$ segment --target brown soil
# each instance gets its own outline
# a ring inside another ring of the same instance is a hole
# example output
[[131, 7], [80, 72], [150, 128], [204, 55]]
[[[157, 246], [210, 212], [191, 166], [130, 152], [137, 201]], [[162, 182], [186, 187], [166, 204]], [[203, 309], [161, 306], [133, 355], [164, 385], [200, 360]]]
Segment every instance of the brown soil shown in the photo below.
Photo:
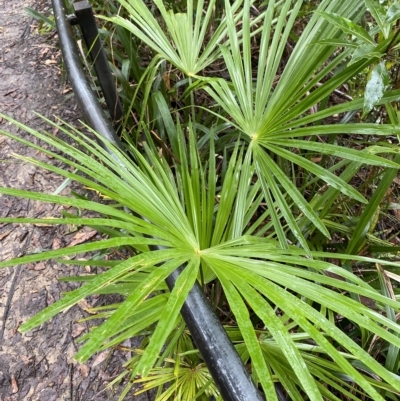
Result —
[[[121, 366], [131, 355], [126, 352], [106, 352], [84, 365], [77, 364], [72, 357], [78, 348], [75, 342], [79, 335], [89, 329], [90, 324], [77, 322], [87, 315], [84, 305], [74, 307], [27, 334], [22, 335], [17, 331], [20, 324], [60, 298], [61, 293], [73, 289], [75, 285], [58, 281], [59, 277], [79, 274], [77, 268], [51, 262], [0, 270], [0, 401], [39, 401], [68, 400], [74, 401], [117, 400], [121, 389], [103, 390], [108, 382], [121, 372]], [[44, 34], [38, 32], [38, 23], [26, 15], [23, 7], [31, 7], [50, 16], [51, 0], [0, 0], [0, 111], [37, 130], [46, 129], [46, 124], [33, 111], [54, 120], [54, 114], [73, 125], [79, 125], [80, 112], [69, 87], [65, 82], [65, 74], [62, 70], [61, 57], [55, 31]], [[0, 185], [10, 187], [49, 193], [54, 192], [63, 182], [63, 178], [12, 158], [12, 152], [33, 157], [39, 157], [34, 151], [0, 135]], [[0, 224], [0, 261], [34, 252], [40, 252], [69, 244], [76, 233], [68, 233], [64, 227], [53, 227]], [[60, 217], [61, 207], [0, 195], [0, 215], [10, 217]], [[33, 141], [37, 139], [0, 118], [0, 128]], [[103, 298], [90, 300], [92, 306], [102, 304]], [[148, 400], [146, 394], [134, 400]], [[64, 189], [63, 194], [68, 194], [70, 187]], [[60, 133], [54, 130], [55, 136]]]

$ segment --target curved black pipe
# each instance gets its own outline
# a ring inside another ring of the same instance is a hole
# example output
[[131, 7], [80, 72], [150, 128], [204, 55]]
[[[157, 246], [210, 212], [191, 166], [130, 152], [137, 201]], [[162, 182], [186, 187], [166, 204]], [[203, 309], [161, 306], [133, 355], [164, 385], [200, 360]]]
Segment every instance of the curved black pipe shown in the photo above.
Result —
[[86, 122], [96, 131], [113, 144], [120, 147], [121, 144], [110, 122], [99, 105], [98, 101], [87, 80], [82, 67], [78, 49], [73, 34], [71, 26], [66, 17], [66, 12], [63, 0], [52, 0], [53, 9], [64, 62], [68, 77], [75, 94], [76, 98], [85, 118]]
[[119, 134], [121, 133], [123, 115], [123, 110], [109, 64], [98, 30], [91, 5], [87, 0], [83, 0], [73, 4], [76, 17], [91, 58], [100, 85], [111, 117], [115, 131]]
[[[260, 401], [264, 399], [254, 384], [237, 352], [211, 307], [200, 286], [196, 283], [190, 292], [182, 308], [181, 312], [187, 326], [224, 400], [229, 401]], [[53, 8], [63, 57], [68, 76], [78, 102], [89, 125], [106, 139], [121, 148], [121, 143], [99, 104], [86, 79], [79, 57], [77, 46], [73, 37], [72, 29], [66, 18], [65, 6], [62, 0], [52, 0]], [[181, 267], [171, 274], [166, 281], [169, 288], [173, 288], [180, 273], [185, 267]]]

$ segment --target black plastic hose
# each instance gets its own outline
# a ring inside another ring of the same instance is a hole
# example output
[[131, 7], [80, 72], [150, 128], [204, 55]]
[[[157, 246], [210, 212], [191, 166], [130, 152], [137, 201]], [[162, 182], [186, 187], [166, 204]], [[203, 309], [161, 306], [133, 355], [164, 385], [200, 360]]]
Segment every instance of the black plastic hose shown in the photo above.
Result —
[[123, 113], [123, 109], [111, 71], [107, 57], [97, 27], [92, 8], [88, 1], [84, 0], [73, 4], [78, 26], [79, 25], [91, 59], [108, 108], [115, 131], [119, 134], [122, 127]]

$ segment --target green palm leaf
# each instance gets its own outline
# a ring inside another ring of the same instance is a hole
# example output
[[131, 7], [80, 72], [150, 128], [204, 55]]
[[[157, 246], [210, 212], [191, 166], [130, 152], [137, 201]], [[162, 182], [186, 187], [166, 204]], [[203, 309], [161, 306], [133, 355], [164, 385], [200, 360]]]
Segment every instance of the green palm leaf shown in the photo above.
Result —
[[[333, 24], [319, 17], [322, 12], [324, 16], [338, 14], [356, 21], [361, 15], [363, 4], [362, 0], [350, 3], [323, 1], [319, 7], [319, 14], [313, 15], [289, 58], [275, 88], [274, 83], [286, 40], [302, 2], [298, 0], [287, 17], [292, 1], [283, 1], [282, 10], [272, 31], [274, 2], [270, 2], [264, 17], [261, 39], [261, 48], [257, 68], [257, 80], [253, 82], [252, 68], [249, 9], [250, 2], [245, 0], [242, 31], [244, 39], [239, 42], [231, 5], [226, 1], [229, 47], [222, 47], [222, 54], [230, 75], [231, 83], [221, 79], [208, 79], [205, 89], [229, 117], [229, 122], [250, 140], [257, 173], [268, 205], [279, 209], [295, 237], [304, 248], [308, 246], [289, 205], [293, 202], [314, 226], [329, 238], [329, 233], [315, 210], [311, 207], [291, 181], [279, 162], [290, 161], [293, 168], [300, 167], [346, 195], [359, 201], [366, 202], [358, 192], [335, 175], [312, 163], [301, 154], [294, 154], [284, 148], [297, 148], [330, 155], [367, 164], [398, 168], [396, 163], [373, 154], [376, 150], [369, 152], [360, 152], [347, 147], [293, 138], [312, 135], [349, 134], [371, 134], [386, 135], [398, 132], [398, 127], [391, 125], [361, 124], [309, 125], [339, 111], [343, 106], [335, 106], [330, 109], [304, 116], [307, 111], [329, 95], [332, 91], [369, 65], [372, 60], [362, 60], [347, 67], [331, 78], [329, 74], [349, 57], [351, 49], [343, 51], [330, 60], [334, 47], [311, 45], [317, 39], [327, 40], [343, 36], [343, 25]], [[287, 234], [283, 231], [277, 214], [270, 211], [275, 231], [282, 245], [287, 241]], [[350, 108], [363, 106], [363, 101], [354, 101]], [[326, 82], [316, 88], [316, 84], [326, 78]]]
[[[222, 42], [226, 35], [226, 24], [223, 19], [204, 46], [207, 29], [211, 19], [216, 0], [209, 1], [206, 5], [204, 0], [196, 1], [188, 0], [186, 13], [175, 13], [168, 11], [161, 0], [154, 1], [167, 28], [168, 36], [143, 0], [118, 0], [129, 13], [131, 20], [126, 19], [119, 16], [108, 18], [101, 16], [100, 17], [123, 27], [140, 39], [165, 59], [178, 68], [188, 76], [194, 76], [213, 62], [220, 54], [218, 44]], [[234, 10], [238, 10], [243, 0], [236, 0], [232, 6]], [[236, 20], [240, 19], [240, 14], [236, 16]]]

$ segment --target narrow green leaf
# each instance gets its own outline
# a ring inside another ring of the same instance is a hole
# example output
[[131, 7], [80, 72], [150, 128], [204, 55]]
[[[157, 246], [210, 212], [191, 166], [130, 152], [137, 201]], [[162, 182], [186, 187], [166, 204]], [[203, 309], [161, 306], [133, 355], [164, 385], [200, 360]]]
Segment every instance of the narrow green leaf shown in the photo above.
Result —
[[375, 0], [365, 0], [365, 3], [368, 8], [368, 9], [372, 16], [375, 20], [379, 27], [382, 33], [384, 33], [386, 39], [388, 34], [387, 29], [387, 25], [385, 24], [386, 14], [386, 13], [383, 7]]
[[[119, 325], [123, 323], [132, 311], [136, 309], [159, 285], [170, 274], [187, 260], [187, 259], [178, 254], [178, 256], [160, 266], [155, 270], [145, 279], [141, 283], [121, 304], [117, 310], [100, 326], [95, 329], [89, 339], [74, 357], [81, 363], [87, 361], [102, 345], [107, 338], [114, 335], [118, 331]], [[112, 273], [116, 268], [109, 272], [102, 274]], [[93, 284], [92, 280], [89, 284]], [[143, 259], [143, 254], [140, 255]], [[71, 293], [68, 294], [65, 298]]]
[[28, 15], [40, 21], [42, 21], [49, 25], [50, 28], [54, 29], [55, 27], [55, 23], [54, 19], [51, 19], [47, 17], [43, 14], [34, 9], [29, 7], [25, 7], [24, 9]]
[[335, 13], [318, 10], [315, 12], [337, 27], [347, 34], [355, 36], [363, 42], [374, 44], [375, 43], [371, 37], [369, 36], [368, 32], [358, 25], [354, 23], [350, 20], [339, 15]]
[[251, 321], [247, 307], [236, 289], [227, 276], [220, 270], [218, 277], [225, 291], [225, 293], [231, 309], [236, 318], [237, 322], [246, 344], [252, 363], [263, 388], [264, 393], [268, 400], [277, 400], [277, 397], [270, 371], [262, 354], [259, 339], [258, 339]]
[[283, 129], [273, 133], [268, 134], [264, 139], [260, 140], [261, 144], [265, 140], [266, 144], [270, 140], [290, 138], [303, 136], [316, 135], [343, 134], [376, 135], [383, 136], [400, 134], [400, 127], [393, 124], [360, 123], [356, 124], [328, 124], [321, 126], [312, 126], [296, 128], [290, 131], [287, 131]]
[[309, 44], [310, 45], [319, 45], [334, 46], [335, 48], [340, 47], [345, 47], [343, 48], [352, 47], [357, 49], [358, 45], [354, 43], [347, 40], [335, 38], [331, 38], [333, 39], [328, 39], [318, 40]]
[[[369, 165], [373, 165], [398, 169], [400, 165], [394, 161], [389, 160], [375, 155], [372, 152], [375, 148], [368, 148], [362, 151], [361, 151], [347, 147], [330, 144], [329, 143], [315, 142], [303, 140], [285, 139], [286, 140], [276, 139], [272, 143], [282, 146], [294, 148], [304, 149], [316, 152], [316, 154], [325, 154], [342, 158]], [[269, 146], [268, 142], [266, 146]]]
[[400, 4], [396, 2], [389, 7], [389, 8], [387, 12], [386, 17], [385, 23], [388, 24], [392, 24], [397, 21], [400, 17]]
[[[378, 209], [381, 202], [386, 194], [388, 189], [397, 175], [397, 170], [391, 169], [385, 170], [385, 172], [380, 182], [368, 204], [359, 219], [356, 227], [350, 240], [345, 253], [352, 254], [358, 254], [361, 250], [362, 244], [364, 243], [366, 235], [370, 227], [373, 217]], [[400, 164], [400, 154], [395, 156], [394, 161], [395, 162]], [[388, 103], [387, 107], [389, 111], [392, 106]], [[394, 123], [397, 121], [392, 121], [390, 122]]]
[[[253, 147], [255, 159], [259, 166], [259, 175], [264, 174], [268, 180], [269, 170], [288, 195], [308, 218], [323, 234], [329, 238], [330, 234], [318, 216], [315, 212], [282, 170], [280, 168], [261, 147], [257, 146], [258, 147]], [[306, 245], [302, 234], [298, 231], [297, 224], [286, 202], [283, 198], [278, 203], [280, 208], [292, 230], [296, 230], [296, 235], [301, 242], [303, 246]], [[279, 196], [278, 191], [281, 192], [277, 187], [274, 196]], [[271, 180], [270, 180], [270, 187], [272, 182]]]
[[134, 269], [143, 270], [157, 264], [169, 259], [181, 256], [181, 253], [175, 250], [163, 250], [150, 252], [146, 254], [140, 254], [121, 263], [109, 270], [97, 276], [78, 289], [67, 293], [61, 300], [57, 301], [23, 324], [19, 327], [19, 331], [23, 333], [35, 328], [60, 312], [66, 310], [87, 296], [92, 294], [99, 289], [107, 285], [111, 282], [121, 277]]
[[55, 250], [33, 254], [13, 259], [6, 261], [0, 262], [0, 268], [18, 265], [18, 264], [33, 263], [39, 261], [77, 254], [116, 247], [120, 247], [129, 245], [133, 246], [137, 245], [155, 245], [168, 246], [167, 242], [158, 240], [139, 237], [140, 238], [126, 237], [119, 237], [110, 239], [92, 242]]
[[155, 362], [159, 353], [164, 345], [167, 338], [174, 326], [177, 318], [189, 292], [196, 281], [199, 269], [200, 258], [196, 257], [189, 261], [187, 265], [179, 276], [165, 306], [165, 311], [161, 318], [141, 359], [137, 367], [136, 368], [138, 373], [143, 376], [147, 376]]
[[[395, 299], [395, 295], [393, 289], [390, 279], [381, 265], [377, 264], [376, 265], [381, 291], [383, 295], [389, 298]], [[385, 366], [389, 371], [394, 372], [398, 372], [399, 356], [400, 348], [394, 344], [389, 343], [389, 347], [387, 353], [385, 364]], [[386, 316], [394, 322], [397, 323], [397, 319], [396, 312], [393, 308], [385, 304]], [[399, 334], [396, 335], [399, 336]]]
[[352, 55], [352, 58], [349, 64], [350, 65], [354, 63], [355, 63], [361, 59], [366, 59], [371, 60], [376, 58], [379, 59], [383, 57], [385, 53], [382, 53], [376, 50], [377, 46], [376, 45], [368, 44], [363, 44], [357, 47], [357, 48]]
[[282, 351], [289, 362], [292, 368], [301, 382], [304, 390], [310, 398], [310, 400], [317, 400], [322, 401], [322, 398], [314, 380], [310, 374], [300, 353], [296, 347], [287, 330], [280, 320], [276, 316], [274, 311], [268, 303], [266, 303], [253, 287], [247, 284], [243, 277], [234, 274], [233, 275], [228, 266], [226, 272], [229, 272], [230, 277], [252, 308], [263, 321], [270, 332], [279, 345]]
[[358, 191], [341, 179], [332, 173], [328, 170], [294, 153], [276, 146], [269, 144], [268, 147], [270, 149], [275, 153], [292, 162], [302, 167], [318, 177], [333, 187], [336, 188], [346, 195], [359, 201], [363, 203], [367, 203], [367, 201]]

